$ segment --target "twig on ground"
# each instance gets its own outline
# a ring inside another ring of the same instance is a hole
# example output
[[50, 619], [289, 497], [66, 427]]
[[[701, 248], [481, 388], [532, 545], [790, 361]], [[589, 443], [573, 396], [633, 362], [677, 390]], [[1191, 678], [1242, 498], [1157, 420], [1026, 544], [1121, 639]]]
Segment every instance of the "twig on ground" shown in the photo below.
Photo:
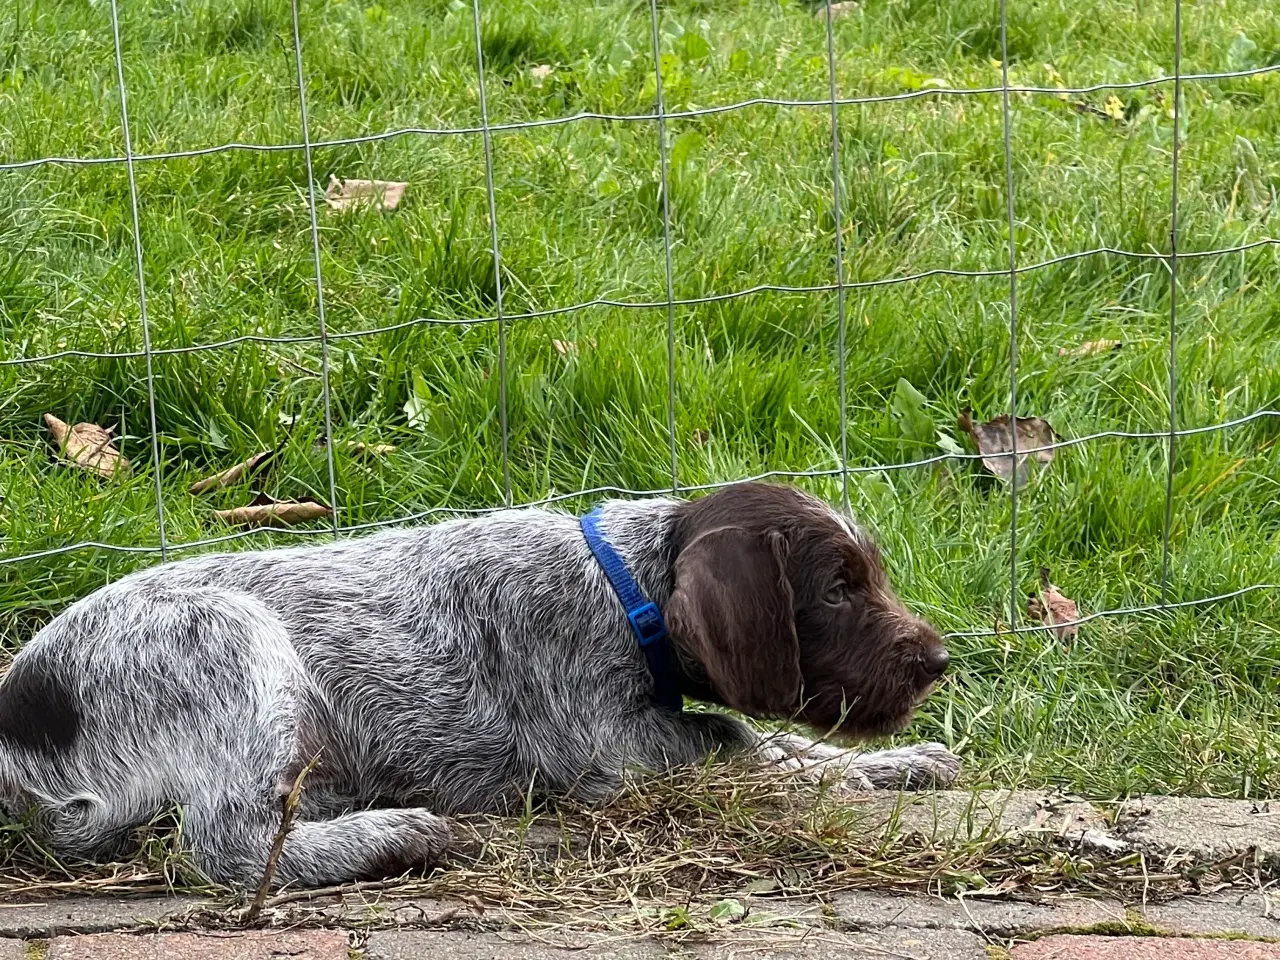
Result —
[[315, 900], [334, 896], [341, 897], [351, 894], [359, 894], [371, 892], [379, 892], [403, 886], [405, 881], [400, 877], [381, 881], [369, 881], [331, 886], [322, 888], [293, 890], [277, 895], [264, 904], [264, 909], [271, 909], [288, 904], [306, 900]]
[[268, 856], [263, 876], [253, 900], [245, 912], [243, 918], [245, 922], [252, 922], [256, 920], [265, 905], [270, 888], [275, 875], [286, 838], [292, 827], [305, 779], [313, 771], [319, 760], [318, 753], [304, 766], [295, 779], [291, 789], [282, 802], [282, 816], [280, 826], [274, 839]]

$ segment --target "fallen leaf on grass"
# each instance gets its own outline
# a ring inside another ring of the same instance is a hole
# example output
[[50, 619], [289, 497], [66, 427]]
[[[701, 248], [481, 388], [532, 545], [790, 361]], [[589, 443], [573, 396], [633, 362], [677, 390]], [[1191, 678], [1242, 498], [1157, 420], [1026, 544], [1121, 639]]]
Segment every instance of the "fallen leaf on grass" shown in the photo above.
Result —
[[850, 15], [860, 7], [858, 0], [839, 0], [839, 2], [824, 4], [815, 11], [815, 17], [820, 19], [826, 16], [829, 10], [833, 19], [838, 19]]
[[409, 184], [405, 182], [395, 182], [353, 179], [340, 180], [332, 175], [331, 180], [325, 194], [325, 200], [333, 209], [341, 211], [367, 206], [372, 206], [379, 210], [393, 210], [398, 206]]
[[1257, 43], [1242, 32], [1238, 32], [1227, 51], [1227, 61], [1228, 69], [1232, 71], [1246, 70], [1256, 65]]
[[305, 498], [299, 501], [277, 501], [262, 494], [247, 506], [214, 512], [214, 516], [230, 525], [252, 527], [286, 527], [323, 518], [332, 515], [331, 507], [310, 498]]
[[1087, 341], [1074, 348], [1063, 347], [1059, 349], [1059, 356], [1065, 356], [1084, 357], [1098, 355], [1114, 351], [1122, 347], [1123, 341], [1104, 339], [1095, 341]]
[[[394, 445], [381, 443], [371, 443], [363, 441], [347, 441], [342, 447], [346, 454], [353, 458], [370, 457], [380, 457], [392, 453], [398, 448]], [[327, 444], [325, 437], [319, 437], [313, 442], [312, 449], [319, 453], [325, 453]]]
[[257, 476], [274, 457], [277, 451], [267, 449], [234, 466], [209, 477], [204, 478], [191, 485], [188, 492], [194, 497], [213, 490], [223, 489], [238, 482], [243, 478]]
[[1077, 603], [1061, 593], [1058, 588], [1050, 582], [1048, 569], [1042, 567], [1039, 572], [1041, 581], [1041, 594], [1029, 594], [1027, 607], [1029, 617], [1053, 628], [1061, 641], [1068, 642], [1077, 637], [1080, 617]]
[[1122, 121], [1125, 117], [1125, 104], [1114, 94], [1107, 97], [1103, 106], [1103, 111], [1107, 116], [1116, 121]]
[[[1010, 416], [1002, 415], [982, 424], [973, 424], [970, 410], [966, 409], [961, 412], [958, 422], [959, 429], [969, 434], [977, 445], [984, 467], [995, 475], [1008, 480], [1013, 472], [1011, 463], [1013, 457], [1006, 455], [1012, 452], [1014, 444], [1014, 432], [1010, 428]], [[1018, 417], [1016, 425], [1017, 466], [1016, 483], [1020, 485], [1026, 482], [1028, 475], [1028, 459], [1033, 456], [1039, 464], [1047, 464], [1053, 460], [1055, 451], [1051, 449], [1040, 449], [1055, 442], [1059, 437], [1048, 422], [1038, 417]], [[1035, 453], [1022, 453], [1033, 449]]]
[[901, 433], [907, 440], [925, 443], [933, 441], [936, 433], [934, 423], [926, 408], [926, 398], [907, 380], [901, 377], [896, 385], [890, 404], [890, 416], [898, 423]]
[[708, 917], [713, 921], [723, 923], [729, 923], [744, 917], [746, 912], [745, 906], [738, 899], [724, 899], [715, 903], [709, 910]]
[[1236, 136], [1234, 146], [1234, 150], [1237, 167], [1237, 177], [1233, 187], [1227, 217], [1228, 223], [1233, 219], [1242, 190], [1243, 192], [1244, 204], [1250, 213], [1256, 216], [1265, 213], [1271, 204], [1271, 193], [1263, 166], [1251, 141], [1244, 136]]
[[[582, 349], [582, 342], [577, 341], [553, 339], [551, 342], [555, 350], [560, 354], [565, 356], [576, 355], [580, 353]], [[585, 342], [588, 347], [594, 349], [597, 345], [595, 338], [587, 338]]]
[[430, 388], [425, 379], [420, 372], [414, 371], [413, 376], [411, 391], [409, 396], [402, 408], [408, 419], [409, 426], [421, 430], [425, 430], [430, 422], [431, 410], [430, 402], [431, 396]]
[[392, 453], [397, 449], [395, 445], [379, 443], [368, 443], [361, 441], [352, 441], [347, 444], [347, 453], [354, 457], [367, 456], [383, 456]]
[[112, 445], [112, 435], [114, 428], [105, 429], [93, 423], [79, 423], [70, 427], [52, 414], [44, 414], [44, 420], [59, 447], [59, 456], [67, 463], [109, 478], [119, 475], [127, 475], [131, 469], [130, 462]]

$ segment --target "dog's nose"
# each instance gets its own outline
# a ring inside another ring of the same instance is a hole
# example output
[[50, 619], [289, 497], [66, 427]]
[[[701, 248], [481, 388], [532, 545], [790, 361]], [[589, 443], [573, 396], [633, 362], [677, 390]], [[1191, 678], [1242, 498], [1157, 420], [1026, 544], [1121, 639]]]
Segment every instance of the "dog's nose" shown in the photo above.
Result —
[[926, 649], [922, 662], [923, 669], [929, 678], [936, 679], [942, 676], [949, 666], [950, 658], [946, 649], [941, 646], [932, 646]]

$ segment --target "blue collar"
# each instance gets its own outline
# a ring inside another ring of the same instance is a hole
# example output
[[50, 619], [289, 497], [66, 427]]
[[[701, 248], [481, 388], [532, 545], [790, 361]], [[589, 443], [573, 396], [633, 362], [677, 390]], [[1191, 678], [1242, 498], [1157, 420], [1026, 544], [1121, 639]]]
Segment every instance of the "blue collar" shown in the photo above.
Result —
[[627, 569], [625, 562], [609, 542], [600, 529], [601, 509], [597, 507], [581, 518], [580, 525], [587, 543], [624, 607], [629, 621], [645, 656], [654, 681], [655, 698], [659, 704], [676, 712], [681, 712], [683, 702], [675, 681], [670, 640], [664, 619], [656, 604], [648, 600]]

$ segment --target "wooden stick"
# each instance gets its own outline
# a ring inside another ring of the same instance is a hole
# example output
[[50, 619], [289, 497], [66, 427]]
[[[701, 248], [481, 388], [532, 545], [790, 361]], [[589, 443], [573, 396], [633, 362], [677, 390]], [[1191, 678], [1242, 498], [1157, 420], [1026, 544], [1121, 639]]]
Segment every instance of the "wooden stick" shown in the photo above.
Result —
[[289, 793], [282, 801], [282, 819], [269, 853], [264, 873], [254, 898], [242, 917], [244, 922], [251, 923], [259, 916], [267, 899], [278, 865], [285, 841], [292, 828], [304, 781], [320, 761], [317, 753], [302, 769], [297, 776]]

